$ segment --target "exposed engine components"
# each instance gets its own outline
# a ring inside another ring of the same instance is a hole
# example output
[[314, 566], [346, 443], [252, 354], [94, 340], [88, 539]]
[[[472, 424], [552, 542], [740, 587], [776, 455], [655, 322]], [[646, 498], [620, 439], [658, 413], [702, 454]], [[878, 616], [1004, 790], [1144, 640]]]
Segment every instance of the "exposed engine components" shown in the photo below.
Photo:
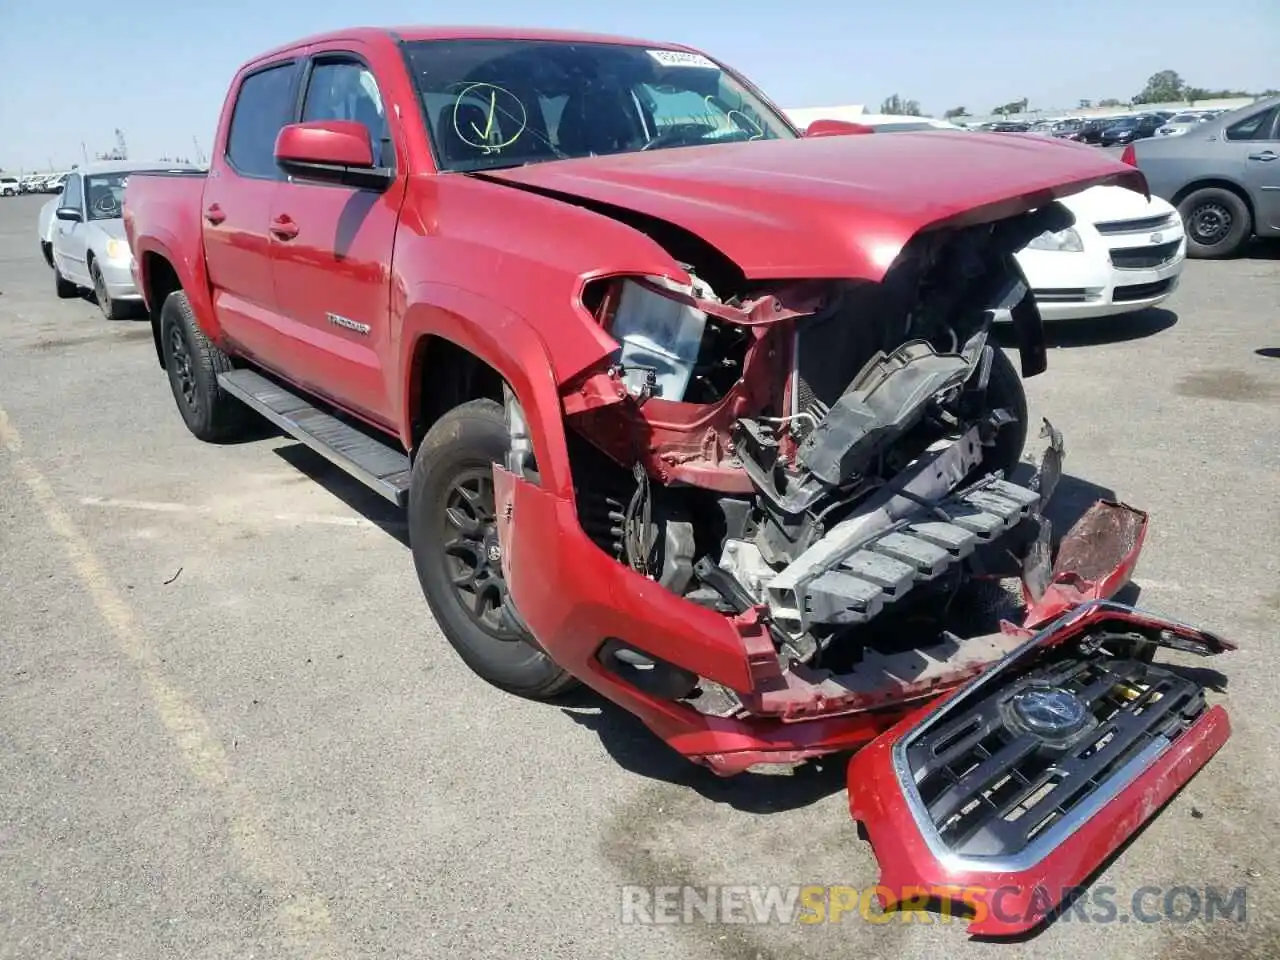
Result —
[[920, 235], [904, 249], [882, 283], [804, 281], [713, 290], [685, 263], [687, 278], [613, 277], [591, 282], [582, 301], [618, 345], [607, 375], [593, 369], [565, 388], [579, 518], [593, 540], [622, 564], [701, 605], [731, 617], [755, 617], [785, 663], [810, 662], [909, 595], [965, 579], [973, 558], [1033, 517], [1060, 473], [1060, 448], [1045, 459], [1045, 476], [1026, 487], [1005, 475], [1017, 463], [1025, 433], [1025, 396], [1007, 357], [987, 342], [992, 320], [1036, 310], [1010, 246], [1024, 230], [981, 226]]

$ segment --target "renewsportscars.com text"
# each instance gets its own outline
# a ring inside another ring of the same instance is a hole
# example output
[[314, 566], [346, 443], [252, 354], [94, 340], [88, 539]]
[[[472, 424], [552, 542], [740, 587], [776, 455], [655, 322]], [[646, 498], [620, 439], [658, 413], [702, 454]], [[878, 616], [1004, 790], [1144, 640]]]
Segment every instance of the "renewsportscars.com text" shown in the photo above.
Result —
[[[771, 886], [757, 885], [657, 886], [626, 885], [621, 888], [621, 922], [625, 924], [824, 924], [848, 922], [891, 923], [964, 923], [992, 916], [1007, 923], [1021, 920], [1020, 911], [1045, 912], [1036, 908], [1059, 902], [1058, 921], [1094, 924], [1214, 921], [1247, 922], [1247, 893], [1245, 887], [1143, 886], [1126, 893], [1105, 885], [1052, 891], [1037, 887], [1029, 906], [1020, 901], [1015, 888], [956, 887], [943, 899], [922, 888], [910, 888], [897, 892], [881, 886], [858, 887], [838, 885]], [[900, 901], [897, 908], [885, 912], [880, 907], [881, 893], [895, 899]]]

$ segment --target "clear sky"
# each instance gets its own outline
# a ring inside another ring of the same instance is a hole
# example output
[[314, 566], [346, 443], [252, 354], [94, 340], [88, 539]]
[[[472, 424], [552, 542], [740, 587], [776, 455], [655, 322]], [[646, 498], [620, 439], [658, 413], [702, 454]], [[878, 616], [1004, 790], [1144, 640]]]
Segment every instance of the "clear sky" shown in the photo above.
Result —
[[936, 113], [961, 104], [977, 114], [1025, 96], [1033, 108], [1073, 107], [1079, 98], [1131, 98], [1158, 69], [1173, 69], [1197, 87], [1257, 90], [1280, 86], [1280, 0], [968, 0], [642, 0], [628, 4], [598, 0], [493, 0], [473, 5], [407, 0], [0, 0], [0, 168], [64, 168], [81, 159], [83, 141], [89, 155], [112, 148], [115, 127], [124, 130], [131, 158], [194, 154], [193, 136], [207, 152], [226, 87], [238, 64], [265, 49], [315, 32], [344, 26], [436, 22], [578, 28], [693, 44], [737, 67], [786, 108], [864, 103], [873, 109], [895, 91]]

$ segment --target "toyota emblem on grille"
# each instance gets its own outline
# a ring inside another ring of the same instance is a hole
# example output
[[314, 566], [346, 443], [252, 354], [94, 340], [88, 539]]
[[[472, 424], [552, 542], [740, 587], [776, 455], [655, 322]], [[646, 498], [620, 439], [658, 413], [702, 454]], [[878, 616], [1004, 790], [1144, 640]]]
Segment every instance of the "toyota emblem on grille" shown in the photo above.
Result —
[[1153, 244], [1159, 244], [1163, 241], [1163, 237], [1162, 233], [1157, 232], [1150, 235], [1149, 242]]
[[1084, 726], [1090, 714], [1085, 704], [1071, 691], [1058, 687], [1032, 687], [1015, 695], [1012, 700], [1013, 711], [1024, 726], [1031, 732], [1042, 736], [1057, 737], [1074, 732]]

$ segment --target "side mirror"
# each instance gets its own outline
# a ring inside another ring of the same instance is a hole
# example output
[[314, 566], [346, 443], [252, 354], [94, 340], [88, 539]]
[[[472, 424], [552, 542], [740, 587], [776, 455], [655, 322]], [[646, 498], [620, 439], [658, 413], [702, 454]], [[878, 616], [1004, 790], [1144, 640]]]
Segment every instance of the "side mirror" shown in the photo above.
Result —
[[81, 222], [83, 218], [81, 211], [73, 207], [60, 207], [55, 210], [55, 216], [58, 220], [77, 222]]
[[275, 143], [274, 156], [280, 167], [290, 174], [302, 178], [364, 187], [385, 188], [394, 180], [394, 171], [374, 166], [370, 132], [364, 124], [347, 120], [325, 120], [290, 124], [281, 128]]
[[819, 119], [810, 123], [804, 133], [805, 138], [874, 133], [874, 127], [854, 122], [832, 119]]

